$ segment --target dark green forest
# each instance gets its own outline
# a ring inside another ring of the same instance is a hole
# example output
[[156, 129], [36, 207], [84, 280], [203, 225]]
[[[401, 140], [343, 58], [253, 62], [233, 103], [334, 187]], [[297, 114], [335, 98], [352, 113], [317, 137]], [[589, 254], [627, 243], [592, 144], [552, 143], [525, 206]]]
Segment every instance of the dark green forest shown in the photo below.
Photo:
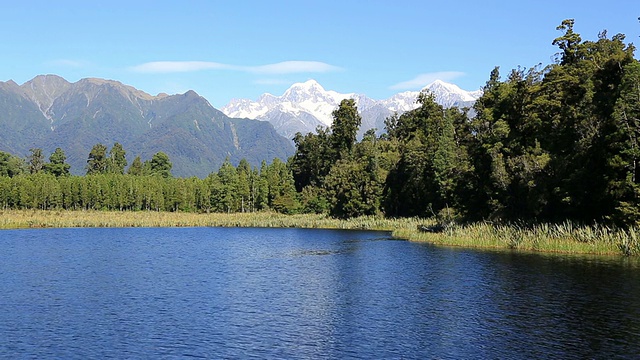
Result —
[[514, 69], [503, 75], [497, 67], [490, 72], [481, 97], [471, 109], [442, 108], [428, 92], [420, 95], [418, 109], [386, 119], [386, 134], [377, 137], [375, 130], [369, 130], [359, 142], [355, 137], [361, 122], [354, 100], [344, 100], [333, 113], [334, 122], [331, 128], [318, 128], [317, 133], [297, 134], [294, 139], [296, 153], [286, 163], [276, 160], [253, 170], [245, 160], [234, 166], [228, 161], [206, 178], [175, 178], [171, 176], [171, 160], [162, 152], [143, 162], [138, 156], [130, 165], [126, 163], [125, 150], [117, 142], [108, 152], [106, 145], [96, 144], [87, 158], [86, 176], [70, 176], [62, 149], [57, 149], [46, 162], [41, 150], [33, 148], [27, 160], [0, 152], [0, 206], [4, 208], [146, 210], [171, 211], [228, 212], [271, 210], [286, 213], [320, 212], [343, 218], [365, 215], [439, 217], [452, 220], [559, 221], [594, 222], [630, 226], [640, 223], [640, 190], [638, 177], [640, 154], [640, 63], [634, 56], [635, 47], [620, 34], [610, 37], [603, 30], [595, 41], [583, 40], [574, 30], [574, 20], [565, 20], [558, 28], [560, 36], [552, 41], [559, 51], [553, 64]]

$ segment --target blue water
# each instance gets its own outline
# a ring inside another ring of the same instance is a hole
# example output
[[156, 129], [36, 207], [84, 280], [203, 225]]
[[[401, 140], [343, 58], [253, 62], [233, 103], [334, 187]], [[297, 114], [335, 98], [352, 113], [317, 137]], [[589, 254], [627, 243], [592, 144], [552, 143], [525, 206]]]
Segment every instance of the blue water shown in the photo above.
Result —
[[423, 359], [638, 358], [640, 354], [640, 269], [635, 260], [552, 256], [442, 248], [391, 239], [385, 232], [284, 229], [226, 229], [216, 228], [138, 229], [57, 229], [0, 231], [0, 358], [185, 358], [332, 359]]

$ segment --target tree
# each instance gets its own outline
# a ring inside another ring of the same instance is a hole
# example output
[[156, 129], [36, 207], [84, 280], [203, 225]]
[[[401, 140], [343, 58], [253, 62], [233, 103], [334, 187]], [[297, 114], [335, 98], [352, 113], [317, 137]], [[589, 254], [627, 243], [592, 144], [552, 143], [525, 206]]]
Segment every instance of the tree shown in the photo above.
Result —
[[108, 170], [109, 173], [124, 174], [124, 170], [127, 165], [126, 155], [125, 151], [120, 143], [116, 142], [111, 149], [109, 153]]
[[[355, 145], [351, 157], [338, 161], [332, 168], [325, 181], [325, 190], [330, 201], [329, 214], [334, 217], [345, 218], [378, 214], [380, 210], [381, 197], [387, 172], [380, 167], [379, 157], [381, 152], [374, 131], [365, 133], [363, 140]], [[311, 199], [305, 199], [305, 207], [322, 205], [321, 203], [308, 201]], [[312, 194], [306, 193], [307, 197]]]
[[10, 154], [5, 152], [0, 151], [0, 176], [14, 177], [24, 172], [25, 166], [24, 159]]
[[53, 175], [57, 177], [64, 176], [68, 176], [71, 174], [69, 173], [70, 165], [66, 161], [66, 156], [64, 152], [61, 148], [56, 148], [54, 152], [50, 155], [49, 159], [49, 163], [45, 164], [44, 168], [46, 172]]
[[332, 112], [333, 120], [331, 139], [331, 143], [335, 152], [334, 160], [337, 160], [341, 158], [343, 152], [350, 152], [354, 144], [355, 144], [357, 132], [361, 124], [361, 118], [358, 113], [357, 108], [353, 99], [346, 99], [341, 101], [338, 108]]
[[28, 157], [29, 171], [32, 174], [38, 173], [43, 169], [44, 165], [44, 156], [41, 149], [37, 148], [30, 148], [30, 156]]
[[299, 206], [293, 178], [291, 173], [286, 164], [276, 157], [271, 164], [266, 169], [266, 181], [268, 188], [268, 206], [278, 212], [292, 214], [297, 212]]
[[329, 173], [331, 166], [335, 163], [334, 158], [335, 151], [332, 147], [329, 130], [322, 127], [318, 127], [315, 134], [309, 133], [303, 136], [301, 133], [297, 133], [293, 139], [296, 146], [296, 153], [289, 160], [289, 166], [291, 169], [297, 191], [301, 191], [305, 186], [321, 186], [325, 176]]
[[462, 141], [465, 135], [466, 113], [456, 109], [445, 110], [442, 106], [436, 103], [434, 95], [422, 93], [418, 99], [421, 107], [388, 121], [390, 139], [399, 143], [400, 158], [391, 170], [386, 178], [384, 207], [387, 215], [414, 216], [430, 216], [445, 208], [454, 206], [456, 190], [461, 186], [468, 170], [466, 146]]
[[153, 175], [158, 175], [165, 178], [171, 177], [171, 172], [172, 164], [168, 156], [163, 152], [159, 152], [154, 154], [150, 162], [150, 173]]
[[540, 74], [535, 68], [525, 71], [520, 69], [512, 71], [506, 81], [501, 82], [498, 68], [494, 68], [481, 96], [474, 106], [476, 115], [472, 123], [470, 149], [474, 170], [472, 182], [475, 189], [464, 203], [468, 213], [487, 218], [530, 218], [539, 216], [542, 212], [546, 200], [541, 184], [545, 175], [549, 161], [549, 154], [540, 146], [545, 136], [535, 108], [536, 93], [540, 90]]
[[143, 175], [144, 169], [140, 156], [136, 156], [129, 168], [127, 172], [130, 175], [136, 176], [140, 176]]
[[106, 173], [108, 167], [107, 148], [105, 145], [99, 143], [94, 145], [89, 154], [87, 162], [86, 170], [87, 170], [86, 174], [89, 175]]
[[236, 169], [230, 162], [229, 158], [227, 157], [221, 166], [216, 177], [219, 182], [217, 197], [216, 201], [217, 201], [222, 211], [229, 212], [234, 212], [240, 209], [240, 203], [238, 195], [238, 174]]

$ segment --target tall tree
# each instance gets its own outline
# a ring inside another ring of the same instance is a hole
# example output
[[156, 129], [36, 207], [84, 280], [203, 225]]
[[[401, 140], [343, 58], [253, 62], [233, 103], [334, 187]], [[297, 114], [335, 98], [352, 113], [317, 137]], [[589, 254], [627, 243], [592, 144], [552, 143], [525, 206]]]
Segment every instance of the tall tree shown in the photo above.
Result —
[[0, 176], [4, 176], [13, 177], [20, 174], [24, 173], [25, 166], [24, 159], [10, 154], [5, 152], [0, 151]]
[[87, 175], [101, 174], [106, 173], [108, 165], [107, 151], [107, 147], [104, 145], [99, 143], [94, 145], [89, 154], [87, 162], [86, 171]]
[[308, 185], [319, 187], [321, 186], [325, 176], [329, 173], [331, 167], [335, 162], [334, 157], [335, 152], [331, 142], [331, 136], [328, 129], [321, 127], [317, 127], [317, 134], [308, 133], [307, 136], [297, 133], [293, 140], [296, 146], [296, 153], [289, 160], [289, 165], [292, 171], [296, 188], [299, 192]]
[[362, 121], [361, 117], [358, 112], [354, 99], [346, 99], [341, 101], [338, 108], [332, 112], [333, 120], [331, 139], [333, 150], [336, 152], [335, 161], [342, 157], [342, 153], [346, 152], [350, 152], [356, 141], [356, 135]]
[[56, 148], [54, 152], [50, 155], [49, 159], [49, 163], [45, 164], [44, 167], [45, 171], [57, 177], [62, 176], [69, 176], [70, 174], [69, 170], [70, 166], [66, 161], [66, 156], [64, 152], [61, 148]]
[[171, 172], [172, 164], [167, 154], [163, 152], [159, 152], [154, 154], [150, 162], [150, 173], [153, 175], [159, 175], [165, 178], [171, 177]]
[[465, 123], [466, 114], [457, 109], [446, 110], [440, 105], [436, 103], [434, 95], [422, 93], [418, 99], [420, 107], [387, 122], [391, 139], [399, 142], [400, 158], [386, 178], [384, 207], [387, 214], [397, 216], [430, 216], [445, 208], [453, 207], [455, 190], [459, 187], [468, 169], [466, 148], [461, 142], [462, 128], [456, 130], [456, 125], [461, 126]]
[[136, 156], [132, 163], [128, 169], [127, 174], [135, 176], [139, 176], [143, 175], [144, 169], [140, 156]]
[[125, 151], [120, 143], [116, 142], [111, 149], [109, 153], [108, 170], [109, 173], [124, 174], [124, 170], [127, 165], [126, 155]]
[[38, 173], [43, 169], [44, 165], [44, 156], [41, 148], [31, 148], [29, 158], [28, 156], [29, 172], [32, 174]]

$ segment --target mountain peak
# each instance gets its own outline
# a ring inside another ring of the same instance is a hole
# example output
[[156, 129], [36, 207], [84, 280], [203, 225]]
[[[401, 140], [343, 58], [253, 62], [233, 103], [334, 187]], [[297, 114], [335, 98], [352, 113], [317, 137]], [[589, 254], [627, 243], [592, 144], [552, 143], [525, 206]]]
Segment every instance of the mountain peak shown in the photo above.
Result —
[[[411, 91], [396, 94], [386, 100], [374, 100], [362, 95], [351, 93], [347, 94], [325, 89], [315, 80], [311, 79], [300, 83], [295, 83], [288, 88], [282, 96], [276, 96], [269, 94], [264, 94], [255, 101], [235, 99], [221, 109], [227, 116], [270, 121], [282, 135], [290, 138], [298, 131], [305, 133], [315, 131], [316, 125], [331, 126], [333, 121], [332, 113], [343, 99], [354, 98], [357, 106], [362, 118], [361, 132], [376, 127], [380, 132], [384, 127], [384, 120], [395, 113], [401, 113], [412, 110], [419, 106], [416, 102], [419, 92]], [[441, 80], [436, 80], [422, 90], [433, 93], [437, 102], [445, 107], [458, 106], [467, 106], [481, 95], [481, 92], [468, 92], [453, 84], [447, 83]]]
[[438, 79], [429, 84], [421, 90], [423, 91], [427, 91], [433, 94], [436, 98], [436, 102], [447, 107], [453, 106], [459, 102], [471, 102], [477, 100], [480, 94], [476, 92], [470, 92], [462, 89], [454, 84], [448, 83]]
[[428, 89], [432, 89], [437, 88], [446, 89], [450, 91], [452, 91], [459, 92], [464, 91], [456, 85], [454, 84], [448, 83], [444, 81], [437, 79], [423, 88], [423, 90]]
[[289, 87], [283, 96], [287, 97], [287, 94], [296, 93], [308, 93], [308, 94], [321, 92], [325, 92], [325, 90], [315, 79], [311, 79], [301, 83], [295, 83]]

